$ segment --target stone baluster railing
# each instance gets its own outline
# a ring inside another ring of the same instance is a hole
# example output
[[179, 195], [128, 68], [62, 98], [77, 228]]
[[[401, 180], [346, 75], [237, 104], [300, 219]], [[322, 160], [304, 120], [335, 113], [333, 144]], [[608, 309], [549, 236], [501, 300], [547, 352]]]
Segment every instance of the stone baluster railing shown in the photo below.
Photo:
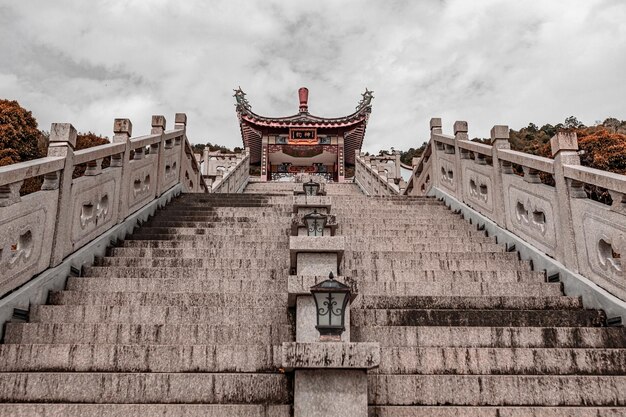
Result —
[[374, 196], [397, 195], [402, 194], [406, 187], [406, 183], [401, 177], [400, 154], [396, 151], [393, 155], [378, 157], [366, 155], [358, 150], [355, 150], [355, 183], [368, 195]]
[[[115, 119], [112, 143], [75, 152], [77, 134], [71, 124], [52, 124], [48, 157], [0, 167], [0, 272], [0, 296], [20, 286], [42, 271], [60, 264], [65, 258], [112, 228], [168, 191], [178, 186], [182, 192], [205, 192], [200, 170], [186, 137], [186, 115], [177, 113], [175, 128], [167, 131], [164, 116], [153, 116], [151, 134], [132, 138], [132, 123], [127, 119]], [[43, 176], [43, 183], [40, 190], [20, 197], [20, 188], [26, 179]], [[74, 168], [80, 165], [85, 165], [85, 174], [73, 179]], [[110, 158], [110, 166], [102, 168], [104, 158]]]
[[[495, 126], [491, 131], [491, 145], [467, 141], [467, 122], [455, 122], [453, 136], [442, 133], [440, 118], [431, 119], [431, 139], [426, 150], [415, 166], [406, 191], [407, 195], [448, 195], [479, 213], [500, 227], [516, 236], [540, 253], [548, 255], [574, 274], [579, 274], [620, 299], [626, 301], [626, 278], [620, 256], [626, 256], [626, 176], [580, 166], [577, 139], [574, 133], [559, 133], [551, 139], [552, 159], [511, 150], [508, 139], [509, 131], [508, 126]], [[609, 191], [613, 202], [608, 205], [589, 199], [584, 189], [586, 183]]]
[[218, 175], [212, 183], [208, 184], [210, 193], [240, 193], [245, 187], [249, 179], [249, 166], [250, 158], [249, 149], [246, 148], [243, 153], [237, 154], [235, 163], [228, 167]]

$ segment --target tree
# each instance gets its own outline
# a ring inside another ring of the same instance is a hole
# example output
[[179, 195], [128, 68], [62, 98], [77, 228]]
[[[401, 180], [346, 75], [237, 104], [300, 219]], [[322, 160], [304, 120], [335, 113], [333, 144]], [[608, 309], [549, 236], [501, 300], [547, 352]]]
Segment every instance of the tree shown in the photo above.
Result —
[[[89, 131], [90, 132], [84, 133], [77, 133], [77, 140], [75, 149], [76, 151], [106, 144], [110, 143], [109, 138], [101, 136]], [[76, 166], [73, 173], [73, 178], [77, 178], [83, 175], [86, 169], [86, 164], [81, 164], [83, 165]], [[107, 168], [110, 164], [110, 158], [108, 157], [102, 161], [102, 169]]]
[[38, 129], [37, 121], [30, 112], [21, 107], [17, 101], [0, 100], [0, 166], [29, 160], [45, 156], [40, 149], [38, 145], [42, 140], [42, 134]]

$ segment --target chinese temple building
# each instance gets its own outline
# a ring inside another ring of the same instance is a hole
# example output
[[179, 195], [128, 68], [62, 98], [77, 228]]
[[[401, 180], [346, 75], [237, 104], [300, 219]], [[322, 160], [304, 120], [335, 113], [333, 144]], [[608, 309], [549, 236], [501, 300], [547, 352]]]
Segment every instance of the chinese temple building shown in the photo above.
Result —
[[361, 150], [368, 119], [371, 112], [372, 91], [366, 90], [354, 113], [347, 116], [335, 118], [327, 118], [311, 115], [308, 110], [308, 88], [299, 88], [299, 113], [285, 117], [273, 117], [261, 116], [253, 112], [244, 92], [239, 88], [235, 90], [236, 106], [244, 146], [250, 150], [250, 163], [260, 165], [261, 180], [266, 181], [288, 180], [300, 172], [319, 175], [330, 181], [343, 182], [346, 175], [346, 166], [354, 166], [355, 150]]

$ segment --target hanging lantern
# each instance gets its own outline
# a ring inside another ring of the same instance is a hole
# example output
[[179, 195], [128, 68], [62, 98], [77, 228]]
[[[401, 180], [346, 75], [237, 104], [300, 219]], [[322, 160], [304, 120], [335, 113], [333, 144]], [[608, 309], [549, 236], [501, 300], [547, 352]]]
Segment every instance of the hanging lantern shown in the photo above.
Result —
[[341, 341], [341, 335], [345, 329], [345, 325], [344, 321], [346, 308], [350, 299], [350, 288], [346, 285], [335, 280], [332, 271], [328, 279], [310, 288], [310, 290], [314, 298], [316, 306], [317, 324], [316, 328], [320, 334], [320, 340], [324, 340]]
[[314, 211], [304, 216], [303, 219], [307, 229], [307, 236], [323, 236], [325, 227], [327, 222], [327, 216], [323, 214], [317, 212], [317, 209], [314, 209]]
[[320, 184], [317, 183], [312, 180], [307, 181], [309, 182], [303, 183], [303, 188], [305, 195], [309, 196], [313, 196], [317, 195], [320, 187]]

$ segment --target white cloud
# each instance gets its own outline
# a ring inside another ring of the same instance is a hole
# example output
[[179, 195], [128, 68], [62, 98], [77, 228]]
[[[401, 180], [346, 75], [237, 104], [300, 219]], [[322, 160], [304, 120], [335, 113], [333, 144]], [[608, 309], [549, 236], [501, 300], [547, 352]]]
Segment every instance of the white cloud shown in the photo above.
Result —
[[524, 2], [497, 0], [473, 1], [319, 1], [314, 3], [275, 0], [260, 2], [230, 1], [67, 1], [45, 2], [0, 0], [0, 97], [15, 99], [33, 112], [44, 130], [55, 121], [70, 121], [80, 130], [110, 135], [114, 117], [131, 117], [136, 135], [148, 132], [151, 114], [164, 114], [172, 122], [175, 111], [189, 114], [189, 136], [193, 142], [211, 141], [230, 146], [241, 145], [231, 90], [242, 85], [256, 113], [281, 116], [297, 112], [297, 87], [309, 86], [311, 113], [332, 117], [351, 113], [366, 86], [376, 92], [364, 148], [371, 151], [392, 146], [399, 150], [418, 145], [427, 138], [429, 117], [443, 117], [448, 132], [456, 119], [469, 121], [471, 136], [486, 136], [492, 124], [508, 124], [516, 129], [528, 123], [556, 123], [573, 114], [587, 124], [609, 116], [626, 119], [624, 71], [626, 64], [626, 3], [618, 0]]

